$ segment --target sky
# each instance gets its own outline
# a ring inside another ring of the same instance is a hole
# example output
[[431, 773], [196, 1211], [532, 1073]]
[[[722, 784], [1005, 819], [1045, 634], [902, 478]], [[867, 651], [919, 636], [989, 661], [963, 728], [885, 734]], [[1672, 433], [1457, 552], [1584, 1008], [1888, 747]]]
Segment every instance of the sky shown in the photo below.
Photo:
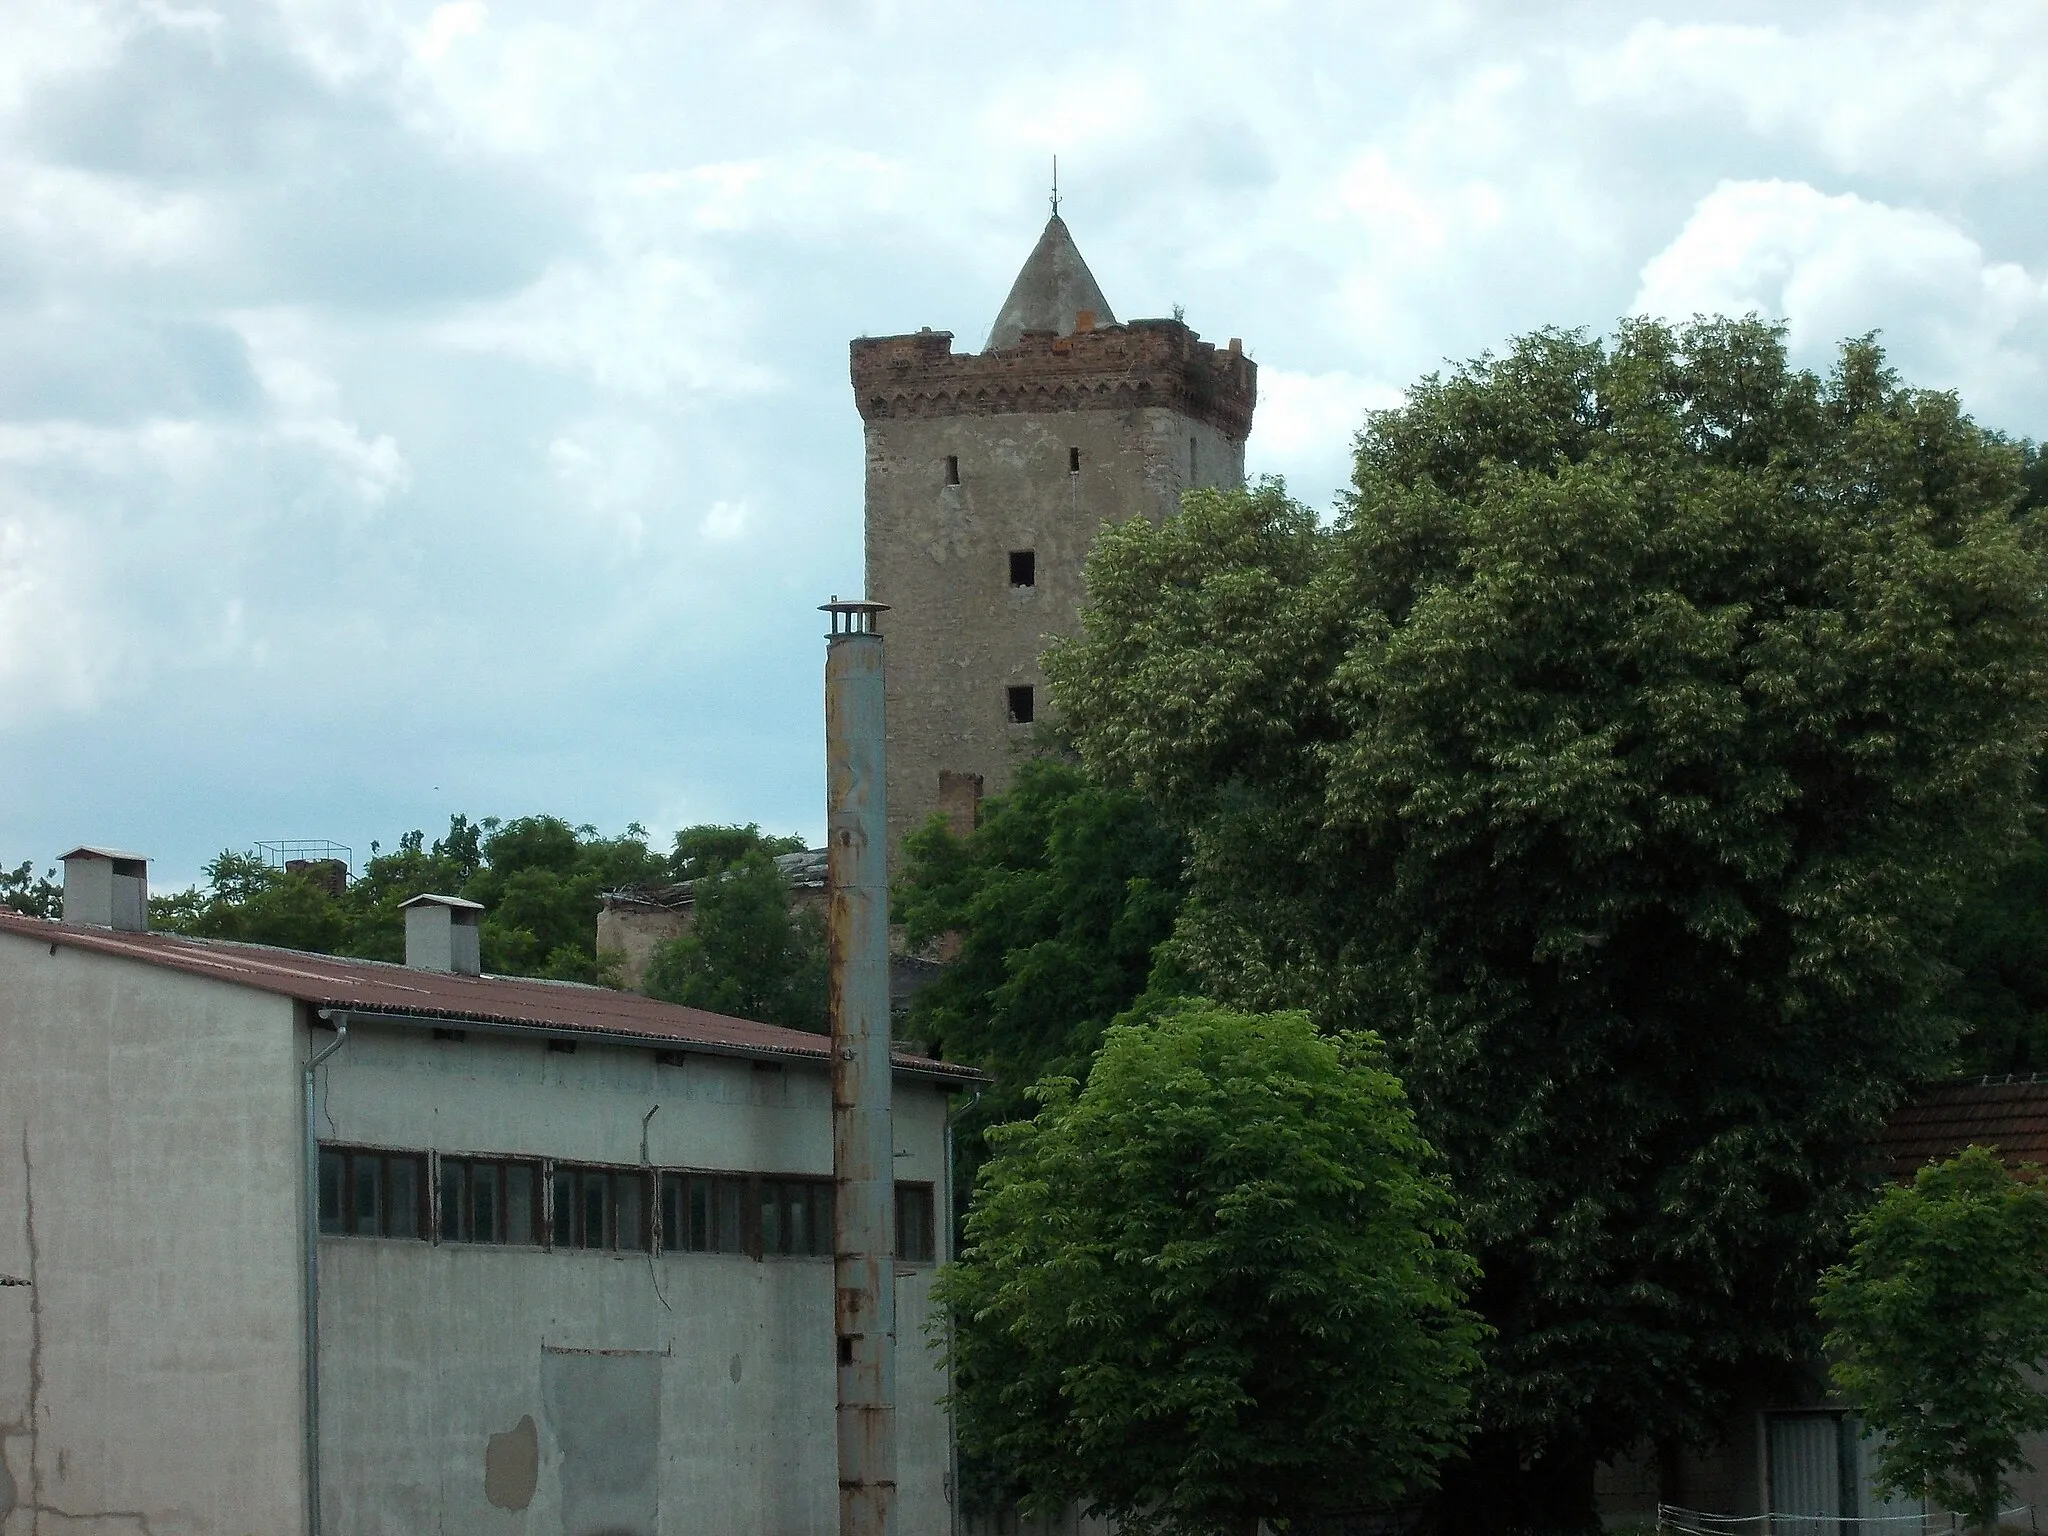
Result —
[[1044, 221], [1051, 157], [1059, 155], [1063, 216], [1120, 318], [1173, 312], [1214, 341], [1240, 336], [1261, 370], [1247, 467], [1328, 508], [1365, 410], [1399, 403], [1405, 383], [1546, 324], [1605, 332], [1629, 314], [1759, 313], [1785, 322], [1797, 361], [1824, 369], [1841, 338], [1876, 330], [1909, 381], [1956, 391], [1977, 420], [2019, 436], [2048, 435], [2048, 0], [1899, 4], [1064, 3], [422, 4], [303, 0], [219, 7], [8, 0], [0, 70], [0, 864], [44, 863], [82, 840], [148, 853], [157, 890], [192, 882], [215, 851], [293, 837], [369, 846], [468, 816], [551, 813], [607, 831], [741, 821], [818, 838], [823, 827], [822, 600], [860, 590], [862, 439], [847, 374], [848, 340], [933, 326], [976, 350]]

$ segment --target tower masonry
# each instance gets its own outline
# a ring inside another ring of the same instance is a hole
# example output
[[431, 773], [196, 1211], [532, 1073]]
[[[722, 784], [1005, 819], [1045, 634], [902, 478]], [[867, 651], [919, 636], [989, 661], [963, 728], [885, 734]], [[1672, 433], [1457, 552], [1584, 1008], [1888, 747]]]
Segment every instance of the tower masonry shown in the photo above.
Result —
[[1078, 628], [1085, 558], [1098, 528], [1136, 516], [1163, 520], [1192, 487], [1239, 487], [1256, 394], [1256, 368], [1234, 338], [1225, 349], [1205, 342], [1178, 319], [1117, 322], [1056, 212], [1020, 273], [981, 353], [955, 353], [948, 331], [856, 340], [851, 345], [851, 378], [866, 432], [866, 593], [889, 606], [886, 696], [888, 822], [892, 869], [904, 835], [940, 810], [961, 833], [972, 827], [979, 799], [1006, 788], [1048, 707], [1039, 657], [1049, 639]]

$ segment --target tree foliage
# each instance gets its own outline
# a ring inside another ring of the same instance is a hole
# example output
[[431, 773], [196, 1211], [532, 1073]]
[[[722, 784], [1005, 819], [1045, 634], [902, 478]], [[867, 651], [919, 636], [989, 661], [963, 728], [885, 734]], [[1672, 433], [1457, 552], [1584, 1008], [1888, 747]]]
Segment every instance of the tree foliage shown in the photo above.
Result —
[[[457, 895], [485, 904], [480, 934], [483, 966], [490, 973], [617, 984], [618, 957], [595, 949], [596, 921], [601, 893], [693, 877], [730, 849], [786, 852], [803, 846], [800, 837], [765, 837], [755, 827], [689, 826], [676, 834], [673, 854], [654, 853], [637, 823], [615, 838], [552, 816], [471, 819], [457, 814], [445, 836], [430, 843], [420, 831], [407, 832], [389, 853], [376, 848], [357, 877], [336, 891], [319, 871], [284, 871], [253, 853], [223, 852], [207, 865], [205, 886], [152, 898], [152, 926], [169, 931], [387, 961], [404, 959], [404, 902], [422, 893]], [[759, 958], [740, 946], [717, 962], [707, 983], [744, 1000], [780, 983], [749, 971]]]
[[23, 915], [48, 918], [61, 916], [62, 888], [53, 869], [48, 869], [40, 876], [36, 875], [33, 861], [25, 861], [17, 867], [10, 869], [0, 864], [0, 907]]
[[772, 851], [797, 851], [756, 835], [752, 845], [730, 838], [698, 845], [686, 867], [697, 868], [689, 930], [657, 947], [649, 966], [646, 990], [655, 997], [717, 1012], [817, 1032], [828, 1030], [828, 968], [823, 917], [814, 907], [793, 903], [788, 882], [775, 863]]
[[1270, 483], [1248, 493], [1195, 492], [1163, 526], [1139, 518], [1103, 531], [1090, 562], [1084, 633], [1047, 658], [1055, 698], [1089, 767], [1165, 807], [1192, 835], [1191, 891], [1171, 948], [1212, 994], [1246, 1007], [1308, 1006], [1326, 1027], [1380, 1026], [1430, 1139], [1447, 1153], [1486, 1275], [1477, 1304], [1497, 1330], [1479, 1397], [1485, 1433], [1461, 1482], [1466, 1527], [1589, 1518], [1592, 1464], [1643, 1440], [1703, 1435], [1748, 1356], [1791, 1356], [1810, 1343], [1808, 1296], [1858, 1197], [1862, 1149], [1902, 1090], [1946, 1059], [1940, 947], [1968, 872], [1996, 869], [2021, 846], [2033, 763], [2048, 719], [2048, 578], [2035, 517], [2019, 510], [2026, 454], [1964, 418], [1952, 397], [1903, 387], [1869, 341], [1847, 344], [1828, 378], [1793, 370], [1771, 326], [1630, 322], [1613, 343], [1549, 331], [1418, 386], [1359, 435], [1354, 493], [1327, 526]]
[[983, 1127], [1033, 1113], [1025, 1091], [1049, 1073], [1083, 1078], [1107, 1024], [1134, 1004], [1152, 980], [1154, 950], [1169, 934], [1181, 900], [1185, 839], [1130, 790], [1106, 788], [1070, 762], [1036, 757], [1021, 763], [1011, 789], [984, 802], [980, 823], [967, 837], [957, 837], [937, 817], [905, 840], [893, 911], [913, 949], [945, 941], [954, 952], [939, 974], [912, 999], [907, 1028], [945, 1058], [977, 1065], [992, 1078], [980, 1104], [959, 1123], [960, 1193], [971, 1191]]
[[1995, 1523], [2007, 1471], [2024, 1464], [2020, 1436], [2048, 1430], [2048, 1400], [2039, 1387], [2039, 1373], [2048, 1359], [2048, 1195], [2037, 1168], [2016, 1179], [1989, 1150], [1973, 1146], [1954, 1159], [1922, 1168], [1910, 1187], [1891, 1187], [1855, 1223], [1849, 1259], [1824, 1275], [1819, 1301], [1836, 1383], [1882, 1439], [1878, 1446], [1879, 1481], [1891, 1492], [1934, 1500], [1988, 1529]]
[[1110, 1030], [1086, 1080], [1047, 1079], [1036, 1118], [993, 1130], [997, 1154], [982, 1173], [962, 1258], [942, 1275], [937, 1296], [957, 1317], [951, 1349], [963, 1451], [1008, 1473], [1008, 1493], [1046, 1510], [1081, 1498], [1136, 1532], [1220, 1533], [1388, 1500], [1427, 1480], [1461, 1428], [1477, 1328], [1460, 1303], [1471, 1269], [1432, 1158], [1370, 1036], [1319, 1037], [1304, 1014], [1252, 1016], [1185, 1001]]

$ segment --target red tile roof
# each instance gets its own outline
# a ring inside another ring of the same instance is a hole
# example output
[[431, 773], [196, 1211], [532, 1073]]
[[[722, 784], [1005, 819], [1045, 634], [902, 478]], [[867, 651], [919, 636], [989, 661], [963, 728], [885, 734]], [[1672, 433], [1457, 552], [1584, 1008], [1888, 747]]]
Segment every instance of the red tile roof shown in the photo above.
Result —
[[[23, 916], [0, 909], [0, 933], [110, 955], [289, 997], [319, 1007], [467, 1023], [532, 1028], [566, 1036], [597, 1035], [680, 1049], [696, 1048], [750, 1056], [829, 1060], [829, 1037], [658, 1001], [638, 994], [582, 984], [522, 978], [455, 976], [387, 963], [168, 934], [122, 932]], [[971, 1068], [898, 1051], [893, 1058], [898, 1069], [938, 1078], [977, 1082], [981, 1075]]]
[[2048, 1166], [2048, 1081], [2032, 1078], [1989, 1078], [1946, 1084], [1924, 1090], [1894, 1113], [1883, 1138], [1883, 1150], [1895, 1178], [1908, 1181], [1923, 1164], [1951, 1157], [1973, 1143], [1995, 1149], [2008, 1165], [2030, 1163]]

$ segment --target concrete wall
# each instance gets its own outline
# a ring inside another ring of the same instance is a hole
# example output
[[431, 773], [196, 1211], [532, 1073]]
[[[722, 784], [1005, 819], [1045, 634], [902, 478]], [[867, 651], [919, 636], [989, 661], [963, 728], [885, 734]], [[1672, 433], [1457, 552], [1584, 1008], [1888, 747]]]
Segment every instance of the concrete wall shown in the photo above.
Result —
[[154, 1536], [262, 1536], [302, 1531], [298, 1041], [288, 1000], [0, 932], [0, 1274], [34, 1281], [0, 1291], [0, 1533], [149, 1533]]
[[[941, 806], [941, 775], [979, 775], [985, 794], [1000, 793], [1032, 739], [1032, 727], [1008, 721], [1006, 687], [1032, 685], [1042, 719], [1048, 701], [1038, 659], [1048, 637], [1075, 631], [1084, 595], [1083, 564], [1098, 528], [1139, 514], [1159, 520], [1177, 510], [1180, 493], [1194, 486], [1237, 486], [1243, 481], [1243, 445], [1215, 426], [1163, 407], [881, 417], [866, 427], [866, 551], [868, 596], [893, 606], [880, 622], [887, 641], [888, 799], [891, 849]], [[1029, 549], [1035, 554], [1036, 586], [1011, 586], [1008, 554]], [[948, 483], [948, 458], [957, 459], [959, 484]], [[1081, 450], [1081, 471], [1070, 473], [1071, 449]]]
[[[830, 1259], [580, 1253], [329, 1237], [321, 1242], [325, 1498], [332, 1536], [432, 1529], [444, 1533], [740, 1533], [832, 1530], [836, 1519], [832, 1274]], [[830, 1176], [830, 1088], [822, 1066], [758, 1070], [749, 1062], [700, 1057], [660, 1066], [651, 1051], [583, 1045], [573, 1056], [548, 1052], [541, 1041], [471, 1034], [466, 1041], [433, 1041], [422, 1031], [361, 1027], [328, 1069], [319, 1122], [322, 1139], [345, 1143], [640, 1165], [642, 1118], [651, 1107], [646, 1159], [654, 1165]], [[946, 1424], [937, 1354], [923, 1334], [932, 1270], [899, 1265], [898, 1470], [904, 1536], [937, 1536], [948, 1529]], [[944, 1095], [923, 1082], [899, 1078], [895, 1116], [898, 1178], [936, 1183], [942, 1178]]]

